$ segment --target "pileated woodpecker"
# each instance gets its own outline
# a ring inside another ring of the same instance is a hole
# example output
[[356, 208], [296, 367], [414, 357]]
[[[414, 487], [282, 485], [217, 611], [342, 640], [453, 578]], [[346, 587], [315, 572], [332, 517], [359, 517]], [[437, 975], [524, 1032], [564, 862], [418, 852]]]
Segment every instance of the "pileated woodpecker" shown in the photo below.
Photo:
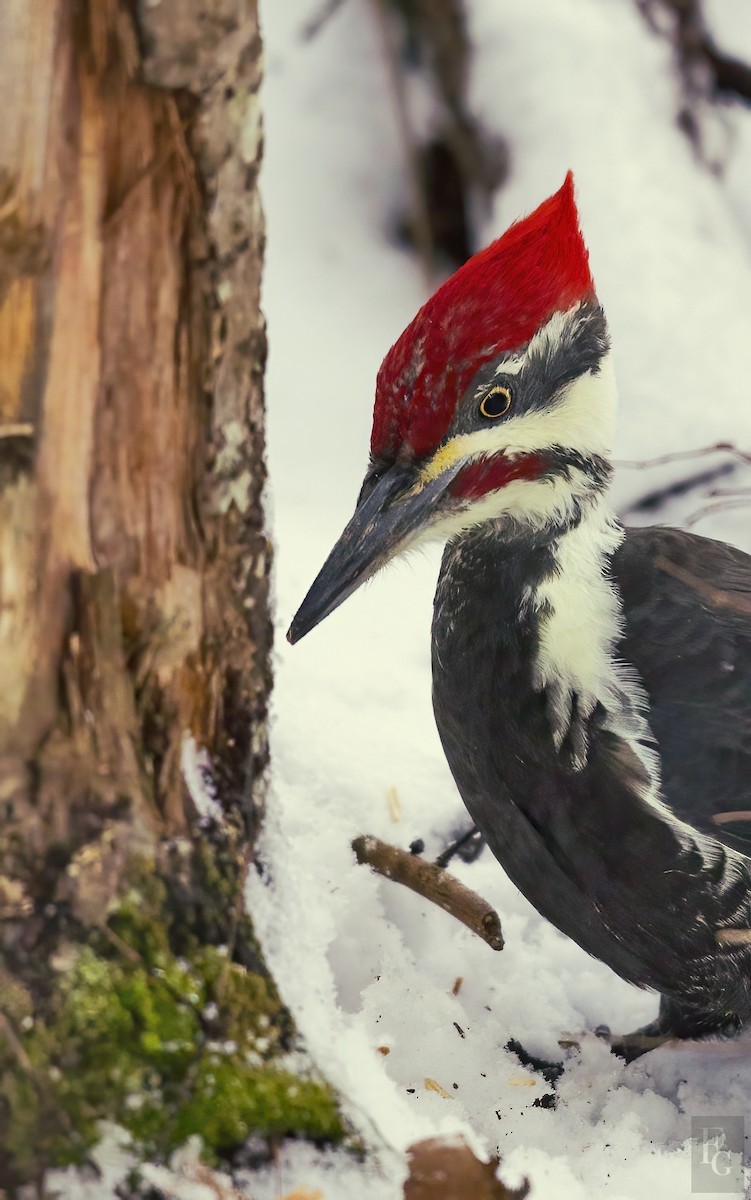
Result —
[[668, 1038], [732, 1033], [751, 1020], [751, 857], [751, 841], [725, 833], [712, 816], [751, 808], [751, 558], [725, 544], [668, 528], [621, 529], [607, 502], [616, 395], [606, 319], [595, 295], [569, 174], [560, 190], [444, 282], [389, 351], [378, 373], [370, 463], [354, 514], [306, 597], [287, 635], [294, 643], [394, 556], [425, 539], [446, 540], [434, 608], [432, 647], [434, 712], [448, 763], [468, 811], [507, 874], [543, 916], [625, 979], [661, 993], [659, 1018], [620, 1048], [627, 1058]]

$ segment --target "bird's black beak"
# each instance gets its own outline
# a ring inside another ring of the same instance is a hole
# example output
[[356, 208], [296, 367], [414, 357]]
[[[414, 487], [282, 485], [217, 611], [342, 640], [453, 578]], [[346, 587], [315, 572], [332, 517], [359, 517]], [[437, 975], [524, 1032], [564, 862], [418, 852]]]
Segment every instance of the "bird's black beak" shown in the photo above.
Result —
[[414, 535], [426, 525], [445, 492], [452, 470], [420, 486], [417, 468], [395, 464], [374, 481], [366, 480], [354, 514], [312, 585], [291, 624], [286, 637], [292, 643], [299, 641], [411, 541]]

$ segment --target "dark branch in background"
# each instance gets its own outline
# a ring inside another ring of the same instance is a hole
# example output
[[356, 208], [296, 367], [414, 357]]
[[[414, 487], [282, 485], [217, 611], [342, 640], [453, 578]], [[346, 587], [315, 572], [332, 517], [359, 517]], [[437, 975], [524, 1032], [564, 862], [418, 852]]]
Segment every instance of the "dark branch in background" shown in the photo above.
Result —
[[[701, 133], [696, 106], [702, 99], [714, 100], [718, 96], [734, 97], [745, 103], [751, 103], [751, 66], [718, 48], [707, 25], [701, 0], [636, 0], [637, 7], [655, 33], [668, 37], [673, 46], [685, 93], [685, 105], [677, 122], [701, 153]], [[667, 14], [670, 19], [670, 29], [666, 35], [664, 20], [658, 14]]]
[[[645, 470], [681, 461], [687, 461], [719, 453], [725, 453], [733, 457], [736, 463], [726, 462], [702, 472], [697, 472], [651, 490], [622, 509], [619, 515], [623, 518], [642, 512], [657, 512], [666, 501], [689, 494], [733, 472], [738, 464], [751, 465], [751, 454], [740, 449], [731, 442], [720, 442], [694, 450], [673, 452], [643, 460], [615, 460], [614, 467], [621, 469]], [[691, 513], [684, 523], [689, 527], [705, 516], [719, 510], [744, 506], [751, 503], [751, 490], [740, 487], [731, 489], [713, 489], [707, 494], [711, 497], [722, 497], [715, 502], [705, 504]]]
[[504, 944], [499, 917], [493, 908], [481, 897], [469, 889], [455, 877], [434, 863], [426, 861], [408, 851], [390, 845], [371, 835], [365, 835], [354, 839], [352, 846], [358, 862], [367, 865], [384, 877], [407, 887], [443, 909], [462, 923], [495, 950], [500, 951]]
[[[417, 251], [429, 289], [440, 275], [461, 265], [478, 247], [470, 214], [488, 201], [508, 173], [508, 151], [504, 140], [482, 128], [469, 109], [467, 90], [471, 52], [463, 0], [370, 0], [396, 115], [398, 131], [407, 170], [409, 199], [396, 223], [397, 236]], [[409, 108], [410, 75], [419, 74], [422, 88], [428, 83], [436, 116], [425, 136], [419, 136], [412, 123]], [[307, 42], [318, 35], [345, 0], [322, 0], [320, 9], [301, 29], [301, 38]]]
[[625, 517], [641, 512], [656, 512], [669, 500], [688, 494], [697, 489], [704, 487], [735, 471], [735, 463], [726, 463], [717, 467], [682, 478], [648, 492], [622, 509], [620, 516]]
[[344, 3], [344, 0], [327, 0], [321, 6], [320, 10], [306, 22], [301, 31], [301, 36], [304, 41], [310, 41], [317, 36], [328, 21]]
[[370, 0], [380, 39], [382, 53], [388, 72], [390, 87], [393, 97], [400, 137], [406, 162], [410, 194], [411, 224], [415, 247], [424, 273], [426, 286], [430, 291], [433, 277], [434, 244], [426, 193], [422, 179], [417, 144], [410, 124], [405, 85], [405, 74], [402, 68], [394, 29], [391, 24], [384, 0]]
[[745, 63], [721, 52], [714, 45], [711, 39], [707, 36], [702, 48], [704, 53], [714, 72], [716, 88], [719, 93], [734, 95], [747, 102], [751, 102], [751, 68]]

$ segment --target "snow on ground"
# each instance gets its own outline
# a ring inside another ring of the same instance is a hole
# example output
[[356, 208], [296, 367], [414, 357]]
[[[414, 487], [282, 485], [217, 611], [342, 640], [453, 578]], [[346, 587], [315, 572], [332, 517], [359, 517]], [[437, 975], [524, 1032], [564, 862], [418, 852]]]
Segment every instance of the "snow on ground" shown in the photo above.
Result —
[[[267, 49], [265, 198], [269, 238], [264, 296], [270, 332], [268, 411], [278, 619], [272, 791], [262, 852], [270, 883], [252, 880], [249, 900], [274, 974], [313, 1056], [375, 1151], [364, 1178], [342, 1156], [318, 1156], [305, 1147], [288, 1151], [275, 1175], [253, 1181], [253, 1196], [265, 1200], [295, 1186], [320, 1187], [326, 1199], [397, 1200], [404, 1171], [403, 1148], [416, 1138], [462, 1128], [483, 1151], [502, 1153], [504, 1179], [530, 1175], [536, 1196], [638, 1198], [646, 1191], [671, 1199], [690, 1195], [690, 1117], [745, 1114], [751, 1099], [751, 1064], [741, 1048], [722, 1055], [697, 1049], [660, 1051], [626, 1069], [591, 1035], [567, 1067], [556, 1112], [532, 1105], [548, 1088], [503, 1047], [512, 1035], [532, 1051], [557, 1059], [559, 1035], [606, 1024], [625, 1032], [655, 1015], [657, 1001], [622, 982], [536, 916], [488, 853], [456, 873], [498, 908], [507, 946], [497, 955], [441, 912], [355, 865], [349, 842], [366, 831], [405, 847], [419, 835], [432, 855], [468, 823], [442, 755], [430, 707], [429, 626], [436, 553], [392, 567], [292, 650], [284, 641], [285, 627], [352, 510], [366, 462], [374, 378], [380, 359], [424, 298], [415, 263], [389, 240], [399, 195], [405, 190], [401, 157], [370, 7], [362, 0], [347, 0], [311, 43], [300, 32], [322, 0], [267, 1], [263, 16]], [[739, 219], [737, 195], [703, 167], [673, 122], [679, 99], [668, 44], [648, 31], [631, 0], [467, 0], [477, 53], [472, 101], [487, 125], [511, 139], [513, 176], [497, 198], [486, 240], [552, 192], [572, 165], [594, 272], [611, 324], [623, 398], [617, 454], [626, 460], [728, 440], [751, 447], [750, 367], [751, 229]], [[621, 507], [687, 470], [681, 463], [648, 471], [622, 470], [614, 493]], [[702, 519], [696, 529], [751, 548], [748, 508]], [[667, 517], [677, 523], [707, 500], [701, 491], [673, 502]], [[749, 484], [751, 472], [738, 467], [721, 485]], [[736, 9], [751, 37], [749, 8]], [[697, 460], [697, 472], [727, 455]], [[425, 1087], [436, 1079], [449, 1098]]]

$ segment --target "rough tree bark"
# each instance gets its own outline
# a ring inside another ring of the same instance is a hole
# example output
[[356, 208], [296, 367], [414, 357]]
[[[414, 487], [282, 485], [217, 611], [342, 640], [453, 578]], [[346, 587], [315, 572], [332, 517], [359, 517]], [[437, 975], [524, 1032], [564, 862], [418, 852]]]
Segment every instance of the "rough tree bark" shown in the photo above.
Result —
[[[262, 515], [264, 327], [258, 304], [264, 226], [256, 186], [261, 144], [261, 48], [255, 0], [3, 0], [0, 12], [0, 640], [0, 1186], [10, 1190], [54, 1164], [84, 1159], [100, 1118], [116, 1119], [157, 1155], [199, 1131], [211, 1152], [229, 1152], [249, 1134], [336, 1137], [341, 1130], [334, 1101], [321, 1082], [293, 1077], [280, 1064], [294, 1031], [260, 959], [241, 900], [263, 798], [270, 635], [267, 600], [269, 556]], [[197, 746], [209, 753], [220, 814], [199, 821], [180, 764]]]

